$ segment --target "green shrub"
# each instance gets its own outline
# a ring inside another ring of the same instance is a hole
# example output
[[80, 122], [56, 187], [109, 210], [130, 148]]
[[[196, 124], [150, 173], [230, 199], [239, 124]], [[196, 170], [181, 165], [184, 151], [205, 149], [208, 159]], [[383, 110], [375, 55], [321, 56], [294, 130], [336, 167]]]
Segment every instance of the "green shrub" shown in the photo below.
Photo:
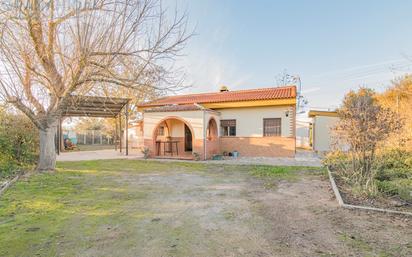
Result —
[[32, 164], [37, 160], [38, 152], [38, 134], [37, 130], [31, 122], [25, 116], [16, 114], [11, 114], [0, 108], [0, 178], [12, 176], [18, 170]]
[[[408, 202], [412, 202], [412, 152], [395, 149], [389, 150], [382, 150], [377, 153], [375, 162], [372, 168], [373, 174], [375, 174], [371, 183], [378, 193], [389, 196], [396, 196]], [[356, 175], [356, 170], [354, 171], [351, 165], [349, 154], [341, 152], [334, 152], [328, 154], [324, 160], [324, 164], [331, 168], [342, 181], [356, 194], [360, 194], [371, 195], [371, 191], [366, 191], [354, 178]]]

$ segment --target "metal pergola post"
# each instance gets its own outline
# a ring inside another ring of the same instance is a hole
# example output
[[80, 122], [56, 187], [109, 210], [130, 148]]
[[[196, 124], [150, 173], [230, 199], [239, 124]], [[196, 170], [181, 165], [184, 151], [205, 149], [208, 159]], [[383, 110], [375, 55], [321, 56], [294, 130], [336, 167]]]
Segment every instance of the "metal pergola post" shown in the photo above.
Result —
[[129, 104], [128, 102], [125, 106], [125, 127], [126, 125], [125, 130], [126, 130], [125, 132], [126, 136], [125, 141], [126, 139], [126, 156], [128, 156], [128, 140], [129, 142], [128, 137], [128, 122], [129, 114], [128, 112]]
[[115, 151], [117, 151], [117, 146], [118, 134], [118, 130], [117, 117], [115, 117], [115, 132], [114, 139]]
[[61, 137], [60, 124], [61, 120], [59, 118], [58, 123], [56, 126], [55, 143], [55, 149], [58, 156], [60, 153], [61, 147], [60, 149], [61, 145], [60, 147], [61, 141]]
[[64, 151], [65, 150], [64, 147], [64, 140], [62, 126], [63, 119], [62, 116], [59, 120], [58, 130], [59, 132], [59, 153]]
[[120, 131], [119, 135], [120, 135], [119, 141], [119, 145], [120, 153], [122, 152], [122, 124], [121, 111], [119, 114], [119, 133]]

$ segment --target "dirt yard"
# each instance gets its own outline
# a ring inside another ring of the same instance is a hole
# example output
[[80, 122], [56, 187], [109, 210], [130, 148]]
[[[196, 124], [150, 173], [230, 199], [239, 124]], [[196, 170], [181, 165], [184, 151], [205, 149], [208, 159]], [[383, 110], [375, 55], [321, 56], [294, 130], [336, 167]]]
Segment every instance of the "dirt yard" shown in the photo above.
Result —
[[191, 163], [164, 163], [127, 160], [60, 163], [59, 172], [53, 175], [36, 175], [19, 182], [0, 199], [0, 256], [123, 256], [275, 256], [412, 256], [412, 220], [402, 217], [339, 209], [324, 175], [319, 172], [290, 169], [263, 173], [254, 166], [222, 166]]

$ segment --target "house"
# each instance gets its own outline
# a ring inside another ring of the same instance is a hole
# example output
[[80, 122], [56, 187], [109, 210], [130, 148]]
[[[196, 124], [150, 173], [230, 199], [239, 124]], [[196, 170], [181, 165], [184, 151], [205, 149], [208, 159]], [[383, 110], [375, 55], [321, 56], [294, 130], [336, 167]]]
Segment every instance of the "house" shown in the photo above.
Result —
[[332, 150], [332, 132], [331, 130], [338, 120], [338, 115], [336, 111], [328, 111], [310, 110], [308, 115], [312, 120], [310, 127], [310, 144], [313, 150], [317, 152], [326, 152]]
[[295, 153], [295, 125], [296, 103], [296, 87], [291, 85], [286, 87], [264, 88], [248, 90], [230, 91], [224, 86], [219, 92], [171, 96], [166, 97], [138, 105], [138, 110], [142, 112], [144, 146], [148, 148], [151, 157], [161, 157], [190, 158], [194, 155], [202, 159], [209, 159], [217, 154], [238, 152], [242, 156], [285, 157], [293, 157]]

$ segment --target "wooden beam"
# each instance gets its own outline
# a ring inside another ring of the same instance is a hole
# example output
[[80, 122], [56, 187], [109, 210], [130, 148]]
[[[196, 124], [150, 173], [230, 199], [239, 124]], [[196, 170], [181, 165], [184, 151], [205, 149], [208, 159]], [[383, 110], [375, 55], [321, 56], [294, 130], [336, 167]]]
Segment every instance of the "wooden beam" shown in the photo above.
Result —
[[97, 114], [98, 113], [94, 114], [76, 113], [63, 113], [62, 116], [67, 117], [96, 117], [107, 118], [111, 118], [116, 117], [116, 114], [109, 114], [105, 113]]

